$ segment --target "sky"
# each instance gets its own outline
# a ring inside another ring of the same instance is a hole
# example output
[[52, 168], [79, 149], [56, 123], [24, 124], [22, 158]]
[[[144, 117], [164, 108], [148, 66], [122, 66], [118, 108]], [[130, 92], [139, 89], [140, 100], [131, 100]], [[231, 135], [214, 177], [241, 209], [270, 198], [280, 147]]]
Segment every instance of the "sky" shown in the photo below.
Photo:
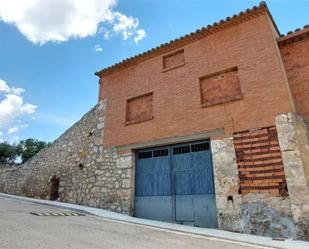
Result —
[[[99, 70], [129, 57], [142, 52], [220, 20], [258, 4], [260, 1], [241, 0], [94, 0], [0, 0], [0, 141], [15, 143], [23, 139], [32, 138], [51, 142], [77, 121], [92, 107], [98, 102], [98, 78], [93, 74]], [[283, 34], [309, 24], [309, 0], [268, 0], [267, 4], [280, 31]]]

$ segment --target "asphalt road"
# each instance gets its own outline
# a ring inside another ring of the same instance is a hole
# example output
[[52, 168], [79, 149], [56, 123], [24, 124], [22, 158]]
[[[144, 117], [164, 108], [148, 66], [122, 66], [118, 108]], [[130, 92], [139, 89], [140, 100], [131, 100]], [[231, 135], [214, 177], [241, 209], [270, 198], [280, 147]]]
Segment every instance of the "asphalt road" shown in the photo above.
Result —
[[0, 249], [62, 249], [87, 249], [98, 248], [137, 249], [141, 248], [150, 249], [159, 249], [163, 248], [180, 249], [196, 249], [200, 248], [207, 249], [239, 249], [266, 248], [241, 243], [212, 238], [153, 228], [127, 223], [108, 220], [89, 215], [83, 216], [36, 216], [29, 213], [32, 212], [49, 212], [60, 213], [69, 211], [46, 206], [0, 197]]

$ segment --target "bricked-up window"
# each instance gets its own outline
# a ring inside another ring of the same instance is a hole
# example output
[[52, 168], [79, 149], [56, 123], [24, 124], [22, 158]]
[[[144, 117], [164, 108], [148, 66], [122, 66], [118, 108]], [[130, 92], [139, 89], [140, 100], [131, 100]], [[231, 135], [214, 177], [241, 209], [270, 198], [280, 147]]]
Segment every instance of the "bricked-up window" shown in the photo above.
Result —
[[237, 67], [233, 67], [233, 68], [207, 75], [200, 78], [200, 86], [201, 100], [202, 106], [209, 106], [227, 102], [240, 99], [242, 98], [241, 90], [238, 76], [238, 72]]
[[153, 93], [146, 93], [148, 94], [141, 95], [127, 100], [126, 109], [126, 125], [131, 124], [137, 123], [145, 121], [150, 120], [153, 118], [152, 106], [153, 98]]
[[286, 181], [276, 129], [274, 126], [250, 132], [249, 131], [237, 133], [233, 135], [240, 180], [240, 190], [241, 194], [256, 193], [270, 193], [274, 196], [288, 196]]
[[163, 71], [168, 71], [168, 70], [176, 68], [180, 66], [183, 66], [185, 62], [184, 59], [184, 50], [179, 50], [177, 51], [167, 55], [163, 56]]

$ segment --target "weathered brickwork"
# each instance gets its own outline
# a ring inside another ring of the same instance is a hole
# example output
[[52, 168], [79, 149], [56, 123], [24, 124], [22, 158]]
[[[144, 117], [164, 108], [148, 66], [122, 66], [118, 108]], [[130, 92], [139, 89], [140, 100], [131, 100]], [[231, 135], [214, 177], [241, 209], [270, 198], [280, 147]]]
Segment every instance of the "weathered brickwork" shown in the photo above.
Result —
[[163, 57], [163, 70], [168, 70], [179, 66], [184, 65], [185, 61], [184, 60], [184, 52], [182, 49], [171, 54], [169, 54]]
[[240, 190], [242, 194], [253, 193], [270, 193], [274, 196], [288, 196], [285, 177], [281, 155], [277, 134], [276, 127], [271, 127], [250, 131], [242, 132], [234, 134], [234, 139], [240, 182]]
[[152, 93], [148, 93], [143, 95], [135, 97], [131, 99], [127, 100], [126, 119], [126, 124], [132, 124], [150, 120], [152, 119], [153, 115], [152, 109], [153, 95]]
[[243, 98], [242, 97], [238, 75], [238, 71], [237, 68], [232, 68], [226, 70], [208, 75], [201, 78], [200, 79], [201, 103], [202, 101], [203, 106], [209, 106], [217, 104], [221, 104], [227, 102], [239, 99]]
[[242, 183], [239, 177], [236, 155], [235, 150], [237, 142], [234, 137], [220, 140], [212, 140], [211, 144], [215, 181], [216, 201], [218, 212], [218, 220], [219, 228], [225, 230], [249, 233], [275, 237], [294, 237], [296, 230], [292, 215], [292, 211], [290, 207], [290, 200], [289, 196], [281, 197], [274, 196], [270, 191], [259, 193], [255, 190], [245, 194], [240, 194], [239, 190]]
[[[102, 76], [101, 83], [100, 96], [104, 96], [104, 91], [108, 96], [106, 128], [104, 141], [107, 147], [118, 146], [170, 137], [190, 135], [194, 133], [208, 131], [219, 127], [224, 128], [226, 137], [230, 137], [235, 132], [254, 128], [274, 125], [274, 118], [277, 114], [291, 111], [292, 109], [285, 84], [285, 73], [282, 68], [280, 55], [276, 49], [275, 35], [266, 13], [238, 24], [194, 42], [183, 46], [185, 65], [168, 71], [162, 72], [162, 58], [167, 54], [161, 54], [132, 66], [124, 68]], [[206, 107], [201, 107], [200, 78], [211, 73], [222, 71], [237, 66], [240, 87], [243, 98], [239, 100]], [[123, 121], [126, 115], [126, 100], [149, 92], [153, 92], [153, 120], [137, 123], [133, 125], [125, 125]]]
[[305, 119], [309, 118], [309, 62], [309, 27], [306, 28], [308, 35], [303, 38], [299, 37], [292, 41], [288, 43], [280, 43], [280, 49], [282, 57], [288, 78], [290, 87], [295, 101], [296, 108], [298, 113], [304, 117]]

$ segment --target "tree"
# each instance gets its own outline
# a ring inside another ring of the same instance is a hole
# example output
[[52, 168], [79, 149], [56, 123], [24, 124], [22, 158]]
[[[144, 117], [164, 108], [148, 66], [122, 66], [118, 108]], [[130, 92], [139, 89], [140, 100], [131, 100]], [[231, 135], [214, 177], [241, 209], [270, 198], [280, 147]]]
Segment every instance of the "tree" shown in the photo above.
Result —
[[49, 145], [50, 144], [43, 141], [40, 141], [36, 139], [31, 138], [27, 138], [29, 139], [23, 140], [18, 144], [17, 149], [19, 155], [21, 156], [22, 162], [23, 163], [25, 162], [36, 154], [42, 149]]
[[13, 163], [17, 157], [18, 155], [18, 150], [16, 145], [12, 145], [6, 142], [2, 142], [4, 143], [0, 143], [0, 163]]

